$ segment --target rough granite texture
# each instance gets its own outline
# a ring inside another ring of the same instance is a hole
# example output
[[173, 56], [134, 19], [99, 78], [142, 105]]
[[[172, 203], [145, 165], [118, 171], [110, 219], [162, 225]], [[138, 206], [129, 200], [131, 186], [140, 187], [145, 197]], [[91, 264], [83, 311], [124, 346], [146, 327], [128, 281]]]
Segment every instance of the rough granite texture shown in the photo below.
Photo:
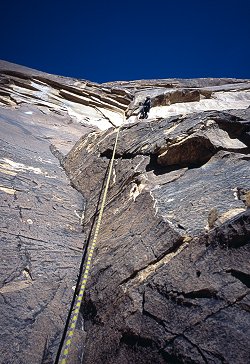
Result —
[[[232, 79], [148, 80], [99, 84], [49, 75], [5, 62], [0, 62], [0, 124], [1, 154], [0, 159], [1, 251], [0, 317], [1, 331], [0, 364], [51, 364], [55, 362], [80, 271], [83, 253], [91, 236], [105, 176], [111, 156], [115, 138], [114, 124], [120, 125], [124, 111], [128, 120], [121, 129], [107, 202], [93, 263], [69, 360], [69, 364], [194, 363], [250, 363], [249, 337], [250, 333], [250, 266], [250, 107], [250, 81]], [[139, 104], [146, 95], [151, 95], [153, 108], [148, 120], [138, 121]], [[216, 100], [218, 109], [211, 108], [210, 100]]]
[[[85, 300], [82, 308], [87, 332], [85, 359], [84, 363], [227, 363], [233, 362], [244, 363], [249, 361], [249, 295], [250, 277], [249, 272], [250, 212], [246, 198], [250, 191], [249, 164], [249, 145], [242, 145], [250, 123], [225, 113], [209, 112], [183, 119], [143, 122], [122, 128], [117, 150], [114, 180], [110, 189], [98, 246]], [[91, 220], [101, 187], [101, 177], [109, 163], [110, 147], [114, 142], [114, 132], [109, 130], [97, 136], [93, 134], [80, 140], [67, 156], [64, 165], [74, 186], [81, 191], [89, 202], [85, 216], [85, 230]], [[163, 150], [168, 150], [168, 144], [174, 151], [173, 156], [175, 160], [184, 155], [186, 160], [182, 163], [174, 164], [161, 158]], [[191, 154], [189, 144], [174, 142], [179, 135], [183, 141], [188, 133], [190, 139], [199, 134], [204, 143], [194, 143]], [[208, 138], [208, 131], [215, 130], [215, 138], [207, 149], [205, 142]], [[236, 134], [228, 135], [225, 130], [233, 130], [235, 125], [240, 124]], [[215, 139], [221, 130], [225, 138]], [[204, 150], [202, 161], [199, 157], [203, 146]], [[96, 347], [96, 341], [103, 344]], [[233, 142], [228, 145], [231, 136]]]

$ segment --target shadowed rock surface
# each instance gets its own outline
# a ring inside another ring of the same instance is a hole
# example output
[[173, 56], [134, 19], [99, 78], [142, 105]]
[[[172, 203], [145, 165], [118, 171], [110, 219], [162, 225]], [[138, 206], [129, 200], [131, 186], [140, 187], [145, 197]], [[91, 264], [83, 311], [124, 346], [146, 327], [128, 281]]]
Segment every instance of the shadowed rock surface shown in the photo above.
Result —
[[[111, 156], [116, 134], [112, 125], [120, 125], [124, 111], [127, 117], [126, 124], [121, 128], [113, 174], [98, 242], [69, 362], [90, 364], [95, 363], [246, 363], [250, 361], [249, 339], [250, 329], [249, 307], [250, 207], [250, 82], [246, 80], [224, 79], [170, 80], [148, 80], [99, 84], [55, 76], [3, 62], [0, 65], [0, 93], [1, 163], [0, 167], [1, 231], [2, 260], [0, 269], [2, 278], [0, 291], [2, 338], [0, 363], [54, 363], [56, 357], [74, 292], [72, 288], [77, 282], [83, 251], [90, 234], [105, 175]], [[153, 106], [146, 121], [138, 121], [139, 104], [147, 95], [151, 96]]]
[[[111, 186], [99, 242], [83, 309], [87, 333], [85, 362], [130, 363], [166, 363], [246, 362], [249, 358], [248, 338], [249, 332], [249, 307], [247, 303], [250, 283], [249, 261], [250, 219], [246, 204], [239, 195], [239, 191], [250, 191], [249, 168], [249, 146], [231, 134], [231, 138], [220, 126], [230, 130], [229, 124], [240, 123], [242, 127], [242, 135], [249, 130], [248, 120], [233, 119], [229, 113], [210, 112], [173, 120], [141, 122], [132, 126], [123, 126], [118, 144], [116, 164], [114, 172], [115, 183]], [[98, 136], [94, 135], [88, 137], [88, 149], [85, 144], [87, 139], [83, 137], [69, 153], [64, 164], [74, 185], [90, 201], [86, 212], [85, 230], [91, 218], [98, 196], [92, 192], [100, 190], [101, 178], [109, 161], [110, 147], [114, 142], [114, 131], [108, 131]], [[198, 135], [206, 141], [209, 134], [216, 136], [210, 140], [209, 152], [200, 160], [200, 150], [204, 143], [194, 143], [190, 154], [190, 145], [180, 142]], [[171, 148], [177, 149], [174, 157], [185, 155], [185, 163], [173, 164], [168, 160], [162, 160], [162, 155]], [[225, 138], [215, 139], [219, 133]], [[96, 347], [96, 342], [102, 342], [101, 347]]]

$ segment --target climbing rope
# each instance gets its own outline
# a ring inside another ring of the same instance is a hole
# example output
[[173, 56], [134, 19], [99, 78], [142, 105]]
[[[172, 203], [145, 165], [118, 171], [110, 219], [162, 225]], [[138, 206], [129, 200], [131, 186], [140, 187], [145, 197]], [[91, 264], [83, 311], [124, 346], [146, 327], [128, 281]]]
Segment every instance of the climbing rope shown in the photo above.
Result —
[[[106, 184], [102, 199], [101, 206], [97, 222], [93, 239], [87, 253], [87, 260], [81, 284], [79, 293], [74, 307], [71, 313], [71, 317], [63, 347], [61, 355], [60, 354], [59, 364], [66, 364], [68, 359], [70, 347], [72, 343], [77, 321], [79, 315], [80, 309], [82, 302], [90, 269], [93, 255], [94, 251], [96, 245], [101, 223], [107, 195], [108, 190], [112, 172], [115, 155], [119, 134], [122, 124], [118, 127], [117, 131], [112, 157], [110, 162], [108, 175]], [[125, 112], [123, 121], [124, 123], [125, 117]]]

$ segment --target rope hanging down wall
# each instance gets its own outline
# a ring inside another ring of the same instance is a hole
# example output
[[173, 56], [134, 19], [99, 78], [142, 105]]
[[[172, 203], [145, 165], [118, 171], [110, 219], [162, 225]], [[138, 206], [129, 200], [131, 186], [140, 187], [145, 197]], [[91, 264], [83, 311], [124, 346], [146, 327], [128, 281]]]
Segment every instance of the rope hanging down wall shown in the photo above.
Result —
[[[104, 209], [106, 201], [107, 195], [108, 190], [111, 177], [117, 144], [120, 130], [122, 125], [118, 127], [112, 156], [109, 166], [109, 170], [101, 204], [100, 210], [95, 230], [94, 236], [92, 242], [89, 247], [87, 254], [87, 260], [78, 296], [71, 312], [70, 324], [69, 324], [63, 345], [62, 351], [61, 351], [59, 359], [59, 364], [66, 364], [68, 360], [69, 353], [76, 326], [77, 320], [79, 315], [80, 309], [82, 302], [91, 265], [92, 261], [93, 253], [96, 245], [101, 223]], [[123, 122], [125, 119], [125, 114], [124, 116]]]

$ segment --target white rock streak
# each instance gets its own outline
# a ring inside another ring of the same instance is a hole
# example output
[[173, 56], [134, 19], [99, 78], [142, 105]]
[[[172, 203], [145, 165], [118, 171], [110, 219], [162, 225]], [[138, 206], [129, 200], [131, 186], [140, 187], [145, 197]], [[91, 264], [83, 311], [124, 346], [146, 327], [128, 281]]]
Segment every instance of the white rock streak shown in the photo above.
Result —
[[217, 92], [213, 94], [211, 99], [201, 99], [200, 101], [177, 103], [166, 106], [162, 106], [154, 107], [150, 110], [149, 117], [150, 118], [168, 117], [183, 114], [181, 115], [189, 114], [194, 112], [214, 110], [220, 111], [234, 109], [247, 109], [250, 105], [250, 91], [241, 91], [233, 92]]

